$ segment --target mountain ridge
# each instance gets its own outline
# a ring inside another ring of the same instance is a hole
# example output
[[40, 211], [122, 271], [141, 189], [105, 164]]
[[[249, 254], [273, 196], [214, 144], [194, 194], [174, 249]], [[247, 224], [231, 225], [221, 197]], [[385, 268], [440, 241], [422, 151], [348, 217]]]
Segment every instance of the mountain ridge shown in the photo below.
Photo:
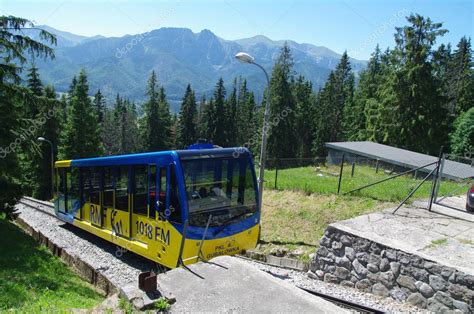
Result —
[[[303, 75], [313, 83], [313, 88], [318, 89], [323, 85], [329, 74], [339, 61], [340, 55], [326, 47], [286, 40], [274, 40], [262, 35], [235, 40], [222, 39], [206, 28], [196, 33], [187, 28], [167, 27], [152, 30], [145, 33], [115, 37], [106, 37], [99, 35], [89, 37], [61, 31], [48, 26], [41, 26], [57, 36], [58, 42], [55, 59], [51, 61], [36, 60], [44, 83], [52, 83], [60, 93], [67, 91], [73, 76], [84, 68], [88, 74], [91, 95], [100, 88], [109, 101], [114, 101], [116, 93], [139, 102], [144, 100], [147, 79], [152, 70], [156, 70], [159, 81], [166, 89], [173, 111], [177, 110], [188, 82], [192, 85], [198, 99], [203, 95], [210, 96], [217, 81], [221, 76], [229, 89], [234, 78], [240, 76], [247, 79], [249, 88], [256, 93], [257, 99], [261, 99], [266, 82], [261, 70], [256, 67], [239, 63], [234, 57], [236, 52], [245, 51], [251, 54], [269, 73], [284, 43], [287, 42], [293, 54], [295, 73]], [[351, 64], [356, 74], [366, 66], [367, 61], [351, 59]]]

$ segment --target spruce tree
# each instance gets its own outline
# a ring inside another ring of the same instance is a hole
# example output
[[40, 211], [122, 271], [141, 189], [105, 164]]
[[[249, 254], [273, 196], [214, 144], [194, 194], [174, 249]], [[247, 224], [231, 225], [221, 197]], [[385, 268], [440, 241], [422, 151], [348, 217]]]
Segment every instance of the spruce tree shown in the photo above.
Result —
[[153, 151], [157, 151], [161, 149], [161, 143], [160, 136], [162, 136], [159, 131], [160, 120], [159, 97], [159, 89], [156, 76], [156, 74], [153, 70], [148, 81], [148, 85], [146, 93], [148, 97], [147, 101], [144, 105], [144, 115], [142, 119], [142, 123], [140, 124], [141, 130], [141, 136], [143, 140], [143, 144], [142, 144], [144, 151], [148, 152]]
[[188, 84], [186, 90], [185, 94], [182, 101], [181, 107], [178, 118], [177, 133], [177, 144], [178, 148], [184, 148], [196, 142], [197, 138], [197, 127], [196, 123], [197, 119], [197, 112], [195, 96], [190, 84]]
[[218, 145], [223, 147], [228, 146], [229, 140], [228, 141], [227, 124], [228, 118], [227, 114], [225, 97], [226, 95], [226, 91], [224, 87], [224, 83], [221, 77], [216, 85], [214, 93], [213, 104], [214, 116], [215, 122], [214, 120], [215, 129], [213, 130], [209, 129], [212, 133], [209, 134], [213, 136], [211, 139], [214, 144]]
[[27, 59], [26, 54], [33, 54], [37, 57], [54, 57], [54, 50], [48, 46], [56, 44], [56, 37], [48, 32], [41, 30], [39, 34], [41, 41], [34, 40], [23, 34], [22, 29], [34, 27], [33, 23], [29, 20], [12, 16], [0, 16], [0, 40], [2, 47], [2, 53], [0, 57], [0, 124], [1, 128], [0, 145], [0, 156], [3, 160], [0, 164], [0, 211], [11, 217], [16, 203], [22, 194], [20, 170], [18, 162], [16, 144], [19, 137], [11, 130], [19, 130], [21, 126], [20, 114], [22, 110], [22, 104], [26, 101], [36, 101], [37, 96], [32, 95], [30, 91], [20, 86], [20, 74]]
[[94, 96], [93, 104], [95, 108], [96, 112], [97, 119], [98, 123], [102, 125], [104, 121], [104, 112], [106, 104], [106, 102], [105, 98], [102, 94], [99, 88], [97, 92]]
[[295, 117], [295, 109], [296, 111], [295, 101], [291, 89], [291, 82], [293, 79], [293, 60], [289, 46], [286, 42], [281, 50], [279, 57], [273, 69], [270, 85], [270, 111], [268, 145], [268, 150], [269, 158], [294, 158], [296, 155], [297, 147]]
[[462, 37], [457, 45], [456, 49], [453, 53], [451, 58], [447, 75], [448, 79], [447, 89], [450, 105], [449, 109], [455, 116], [459, 116], [461, 113], [465, 112], [470, 108], [474, 106], [474, 65], [470, 38]]
[[431, 61], [433, 54], [432, 48], [436, 41], [437, 37], [444, 35], [447, 31], [442, 28], [442, 23], [435, 23], [430, 20], [419, 15], [410, 15], [407, 19], [410, 25], [402, 27], [397, 27], [395, 36], [396, 46], [391, 55], [393, 66], [386, 76], [381, 88], [381, 102], [383, 109], [381, 116], [385, 143], [399, 147], [430, 154], [437, 154], [441, 145], [447, 145], [449, 125], [445, 119], [447, 112], [444, 105], [446, 100], [442, 94], [442, 84], [435, 75], [433, 65]]
[[87, 81], [87, 76], [84, 70], [81, 70], [72, 96], [68, 105], [69, 109], [66, 124], [61, 135], [61, 145], [59, 153], [61, 159], [73, 159], [100, 156], [102, 152], [102, 147], [100, 139], [100, 130], [95, 111], [88, 93], [89, 89]]
[[226, 102], [226, 116], [227, 120], [226, 125], [227, 126], [226, 130], [227, 146], [232, 147], [237, 145], [238, 133], [240, 131], [237, 127], [237, 114], [238, 114], [237, 110], [238, 105], [237, 96], [237, 81], [238, 80], [234, 79], [232, 90]]
[[307, 158], [311, 157], [311, 150], [314, 139], [314, 128], [315, 106], [315, 100], [312, 91], [312, 85], [310, 81], [306, 81], [304, 77], [300, 75], [296, 80], [293, 87], [293, 92], [296, 103], [296, 128], [298, 144], [297, 151], [297, 157], [302, 158]]

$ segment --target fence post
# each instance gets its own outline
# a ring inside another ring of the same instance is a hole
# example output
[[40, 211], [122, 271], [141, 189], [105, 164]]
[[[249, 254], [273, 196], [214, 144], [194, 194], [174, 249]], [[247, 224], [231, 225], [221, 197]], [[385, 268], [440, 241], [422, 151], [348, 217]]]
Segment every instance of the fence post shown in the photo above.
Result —
[[277, 189], [277, 185], [278, 173], [279, 159], [277, 159], [276, 164], [275, 179], [274, 185], [274, 189]]
[[435, 201], [437, 185], [438, 185], [438, 181], [439, 171], [441, 167], [441, 164], [443, 156], [443, 147], [444, 149], [443, 145], [440, 149], [439, 157], [438, 160], [435, 173], [434, 174], [432, 188], [429, 204], [429, 206], [428, 210], [431, 211], [432, 207], [432, 203]]
[[352, 166], [351, 173], [351, 177], [355, 176], [354, 175], [355, 167], [355, 161], [353, 161]]
[[341, 162], [340, 173], [338, 183], [337, 194], [341, 193], [340, 192], [341, 183], [342, 179], [343, 170], [345, 158], [345, 154], [343, 154], [342, 157]]

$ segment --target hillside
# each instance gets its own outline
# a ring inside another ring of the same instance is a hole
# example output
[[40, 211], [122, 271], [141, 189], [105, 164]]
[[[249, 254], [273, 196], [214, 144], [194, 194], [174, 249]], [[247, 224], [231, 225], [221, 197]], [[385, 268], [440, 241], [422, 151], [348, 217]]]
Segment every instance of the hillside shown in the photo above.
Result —
[[[50, 27], [42, 26], [47, 30], [56, 34], [58, 38], [55, 60], [45, 62], [41, 60], [36, 61], [44, 81], [53, 84], [60, 93], [67, 90], [73, 76], [83, 68], [87, 71], [92, 92], [100, 88], [110, 100], [117, 93], [135, 100], [140, 101], [144, 99], [146, 81], [152, 69], [156, 71], [160, 82], [166, 89], [170, 101], [176, 106], [181, 99], [187, 84], [191, 83], [199, 98], [202, 94], [210, 95], [218, 78], [222, 76], [227, 86], [231, 85], [233, 79], [240, 75], [249, 81], [249, 85], [257, 94], [257, 98], [261, 94], [265, 85], [264, 77], [256, 67], [241, 64], [233, 58], [236, 52], [246, 51], [253, 55], [266, 69], [270, 70], [284, 41], [274, 41], [262, 35], [233, 41], [220, 38], [207, 29], [195, 34], [187, 28], [161, 28], [147, 33], [106, 38], [101, 36], [86, 37], [56, 30]], [[288, 40], [295, 62], [295, 71], [311, 80], [316, 90], [323, 84], [329, 73], [338, 63], [340, 55], [327, 48], [306, 44], [301, 44]], [[367, 62], [353, 59], [351, 63], [356, 73], [365, 67]], [[35, 31], [31, 31], [31, 36], [35, 37]]]

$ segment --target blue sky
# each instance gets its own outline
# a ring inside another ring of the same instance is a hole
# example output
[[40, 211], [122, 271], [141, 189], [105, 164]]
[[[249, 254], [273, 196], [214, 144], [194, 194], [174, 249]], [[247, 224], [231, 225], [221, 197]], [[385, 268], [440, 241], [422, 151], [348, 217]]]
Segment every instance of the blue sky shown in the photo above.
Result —
[[376, 44], [380, 44], [382, 48], [393, 45], [394, 26], [405, 25], [405, 16], [412, 12], [428, 16], [435, 22], [442, 22], [449, 32], [440, 42], [456, 44], [464, 34], [473, 38], [474, 0], [452, 0], [440, 1], [416, 0], [340, 1], [334, 0], [292, 1], [266, 0], [260, 1], [208, 0], [154, 1], [148, 0], [126, 1], [100, 1], [0, 0], [0, 7], [2, 14], [19, 16], [31, 19], [40, 24], [46, 24], [59, 29], [82, 35], [90, 36], [94, 35], [115, 36], [140, 33], [162, 27], [185, 27], [197, 32], [203, 29], [208, 29], [224, 39], [236, 39], [264, 35], [274, 40], [288, 39], [327, 47], [339, 53], [347, 50], [350, 56], [360, 59], [368, 59]]

